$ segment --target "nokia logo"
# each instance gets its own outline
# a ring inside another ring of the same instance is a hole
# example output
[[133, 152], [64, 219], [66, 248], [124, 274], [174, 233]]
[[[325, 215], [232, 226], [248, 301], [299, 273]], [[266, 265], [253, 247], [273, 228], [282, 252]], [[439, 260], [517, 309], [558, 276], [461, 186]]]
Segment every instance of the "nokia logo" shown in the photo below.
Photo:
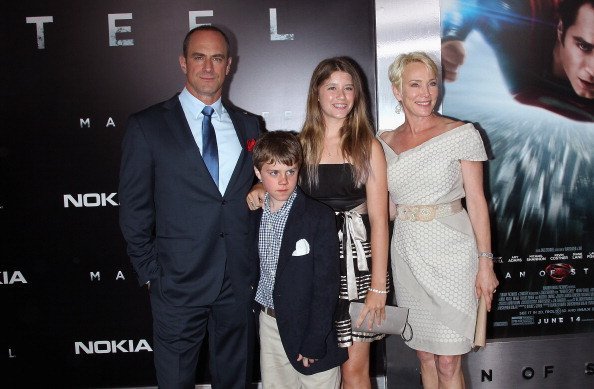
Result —
[[2, 271], [0, 274], [1, 274], [0, 285], [8, 285], [18, 283], [27, 284], [28, 282], [20, 271], [8, 272], [10, 271]]
[[109, 205], [114, 206], [119, 206], [119, 204], [113, 200], [117, 193], [112, 193], [108, 194], [104, 193], [89, 193], [85, 194], [78, 194], [74, 195], [68, 194], [63, 195], [63, 203], [65, 208], [69, 208], [70, 206], [79, 207], [105, 207]]
[[98, 354], [121, 353], [137, 353], [143, 351], [152, 352], [153, 350], [145, 339], [141, 339], [137, 341], [131, 340], [122, 340], [118, 341], [114, 340], [103, 340], [99, 341], [77, 342], [74, 343], [75, 354]]

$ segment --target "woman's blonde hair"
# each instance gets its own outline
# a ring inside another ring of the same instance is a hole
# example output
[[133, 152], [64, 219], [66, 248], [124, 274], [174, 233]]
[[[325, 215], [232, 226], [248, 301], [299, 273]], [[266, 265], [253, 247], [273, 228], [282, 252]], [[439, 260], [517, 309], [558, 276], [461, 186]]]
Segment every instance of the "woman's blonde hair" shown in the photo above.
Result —
[[310, 188], [318, 185], [318, 166], [321, 159], [324, 145], [324, 138], [325, 126], [322, 111], [318, 100], [320, 86], [330, 77], [333, 72], [340, 71], [348, 73], [352, 78], [354, 89], [354, 102], [352, 110], [348, 114], [340, 131], [340, 147], [343, 157], [349, 160], [353, 167], [353, 179], [358, 187], [365, 184], [369, 175], [371, 150], [374, 133], [369, 117], [367, 103], [364, 91], [363, 80], [355, 64], [348, 57], [336, 57], [323, 60], [317, 66], [313, 72], [309, 87], [306, 110], [306, 118], [299, 136], [304, 154], [304, 163], [308, 178], [306, 183]]
[[390, 82], [400, 91], [402, 91], [402, 78], [405, 67], [409, 64], [417, 62], [422, 63], [430, 69], [437, 78], [439, 75], [439, 70], [434, 60], [425, 52], [416, 51], [399, 55], [389, 67], [388, 74]]

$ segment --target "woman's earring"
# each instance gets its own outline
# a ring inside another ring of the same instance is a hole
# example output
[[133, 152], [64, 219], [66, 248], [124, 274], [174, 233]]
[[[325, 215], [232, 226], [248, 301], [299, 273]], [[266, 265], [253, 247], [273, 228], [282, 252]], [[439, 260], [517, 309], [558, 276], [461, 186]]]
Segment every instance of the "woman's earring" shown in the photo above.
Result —
[[397, 104], [395, 108], [395, 112], [396, 114], [400, 114], [402, 111], [402, 106], [401, 102], [397, 102]]

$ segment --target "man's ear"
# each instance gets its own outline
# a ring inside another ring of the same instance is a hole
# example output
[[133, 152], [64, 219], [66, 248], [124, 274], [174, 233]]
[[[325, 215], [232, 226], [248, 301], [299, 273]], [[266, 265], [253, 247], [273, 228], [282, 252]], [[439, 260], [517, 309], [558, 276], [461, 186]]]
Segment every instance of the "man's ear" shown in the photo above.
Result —
[[186, 60], [184, 56], [180, 54], [179, 59], [180, 66], [184, 74], [187, 74]]
[[227, 61], [226, 72], [225, 70], [225, 75], [228, 75], [230, 72], [231, 68], [232, 58], [230, 57], [228, 57]]

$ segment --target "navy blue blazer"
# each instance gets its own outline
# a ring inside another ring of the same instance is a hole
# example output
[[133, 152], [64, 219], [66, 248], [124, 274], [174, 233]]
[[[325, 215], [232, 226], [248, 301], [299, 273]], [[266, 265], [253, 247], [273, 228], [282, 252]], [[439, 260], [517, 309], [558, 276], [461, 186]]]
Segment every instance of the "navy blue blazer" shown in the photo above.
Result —
[[225, 193], [222, 196], [206, 168], [177, 96], [130, 116], [122, 145], [119, 191], [120, 211], [120, 226], [128, 246], [128, 254], [141, 285], [151, 281], [151, 291], [155, 286], [166, 301], [173, 306], [202, 306], [211, 304], [220, 292], [227, 266], [235, 296], [251, 304], [258, 270], [247, 254], [249, 211], [246, 204], [246, 196], [254, 181], [251, 150], [247, 150], [260, 135], [259, 121], [255, 115], [239, 110], [227, 102], [222, 102], [233, 122], [242, 150]]
[[[277, 323], [282, 343], [288, 358], [294, 368], [302, 374], [310, 375], [338, 366], [348, 359], [347, 349], [338, 347], [333, 318], [339, 295], [340, 279], [339, 243], [334, 212], [327, 206], [309, 197], [297, 187], [297, 195], [292, 205], [284, 230], [276, 273], [273, 297]], [[253, 211], [252, 230], [252, 254], [259, 267], [259, 258], [257, 244], [262, 210]], [[309, 252], [303, 255], [295, 255], [297, 242], [303, 239], [309, 244]], [[299, 353], [305, 357], [319, 359], [306, 369], [297, 359]]]

